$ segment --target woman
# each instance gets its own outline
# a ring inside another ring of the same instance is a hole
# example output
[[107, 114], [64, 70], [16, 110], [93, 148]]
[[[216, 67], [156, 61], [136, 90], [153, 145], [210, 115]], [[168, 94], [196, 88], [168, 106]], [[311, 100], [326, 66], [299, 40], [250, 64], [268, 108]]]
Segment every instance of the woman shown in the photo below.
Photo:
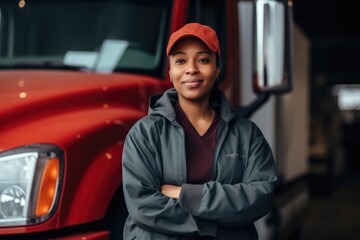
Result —
[[172, 34], [168, 42], [167, 53], [170, 64], [169, 76], [174, 88], [150, 99], [149, 114], [135, 124], [129, 132], [125, 142], [123, 156], [123, 190], [129, 214], [124, 230], [124, 239], [157, 239], [257, 239], [257, 233], [253, 222], [266, 214], [271, 207], [273, 191], [277, 180], [275, 167], [271, 149], [258, 128], [251, 122], [237, 115], [218, 88], [220, 49], [218, 39], [214, 30], [207, 26], [191, 22]]

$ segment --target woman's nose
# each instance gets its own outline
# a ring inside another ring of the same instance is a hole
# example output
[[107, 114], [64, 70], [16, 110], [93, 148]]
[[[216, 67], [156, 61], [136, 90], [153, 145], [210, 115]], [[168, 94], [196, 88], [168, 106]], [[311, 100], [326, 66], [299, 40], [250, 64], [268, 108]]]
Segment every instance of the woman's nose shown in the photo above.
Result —
[[191, 74], [191, 75], [195, 74], [199, 72], [197, 65], [195, 61], [189, 61], [188, 64], [186, 71], [187, 74]]

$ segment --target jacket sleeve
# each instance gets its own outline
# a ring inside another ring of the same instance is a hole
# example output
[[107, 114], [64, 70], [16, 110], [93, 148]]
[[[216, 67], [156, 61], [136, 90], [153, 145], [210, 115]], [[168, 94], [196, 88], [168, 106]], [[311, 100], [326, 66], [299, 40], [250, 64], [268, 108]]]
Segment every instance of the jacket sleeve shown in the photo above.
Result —
[[182, 208], [177, 200], [173, 199], [161, 194], [160, 189], [162, 182], [161, 172], [159, 165], [156, 161], [155, 152], [153, 147], [147, 139], [137, 131], [130, 131], [126, 138], [123, 153], [122, 165], [123, 183], [123, 187], [124, 195], [129, 214], [137, 226], [145, 230], [168, 235], [203, 235], [216, 236], [217, 226], [215, 222], [198, 218], [193, 216]]
[[273, 193], [277, 180], [276, 173], [276, 169], [271, 149], [260, 131], [254, 123], [252, 129], [253, 129], [248, 147], [247, 162], [243, 175], [242, 181], [235, 184], [221, 184], [220, 182], [214, 181], [199, 185], [183, 184], [179, 201], [182, 207], [191, 214], [200, 218], [214, 221], [221, 225], [228, 226], [245, 225], [255, 221], [268, 213], [272, 205]]

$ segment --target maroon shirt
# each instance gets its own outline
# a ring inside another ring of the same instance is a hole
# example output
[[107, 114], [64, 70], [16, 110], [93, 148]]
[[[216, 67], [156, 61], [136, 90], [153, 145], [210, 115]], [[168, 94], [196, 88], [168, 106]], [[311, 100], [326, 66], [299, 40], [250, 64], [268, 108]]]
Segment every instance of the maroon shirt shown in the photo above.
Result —
[[[212, 164], [216, 141], [216, 137], [219, 120], [220, 118], [217, 112], [216, 115], [212, 123], [209, 128], [201, 137], [188, 119], [178, 103], [175, 106], [176, 115], [180, 125], [183, 127], [185, 135], [186, 162], [187, 170], [187, 183], [192, 184], [202, 184], [207, 182], [211, 180]], [[196, 237], [191, 237], [187, 238], [188, 240], [203, 239], [201, 240], [214, 239], [211, 237], [202, 237], [198, 236]]]

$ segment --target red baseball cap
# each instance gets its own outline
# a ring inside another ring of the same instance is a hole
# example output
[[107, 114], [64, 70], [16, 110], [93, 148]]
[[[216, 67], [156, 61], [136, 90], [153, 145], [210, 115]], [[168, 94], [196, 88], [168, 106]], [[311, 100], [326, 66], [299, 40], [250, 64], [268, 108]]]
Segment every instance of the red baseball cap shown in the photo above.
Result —
[[211, 27], [197, 23], [188, 23], [178, 30], [172, 33], [169, 39], [168, 44], [166, 50], [167, 56], [169, 56], [172, 48], [179, 40], [188, 37], [195, 37], [199, 39], [207, 45], [207, 46], [212, 52], [217, 53], [217, 54], [220, 59], [220, 47], [218, 39], [215, 31]]

